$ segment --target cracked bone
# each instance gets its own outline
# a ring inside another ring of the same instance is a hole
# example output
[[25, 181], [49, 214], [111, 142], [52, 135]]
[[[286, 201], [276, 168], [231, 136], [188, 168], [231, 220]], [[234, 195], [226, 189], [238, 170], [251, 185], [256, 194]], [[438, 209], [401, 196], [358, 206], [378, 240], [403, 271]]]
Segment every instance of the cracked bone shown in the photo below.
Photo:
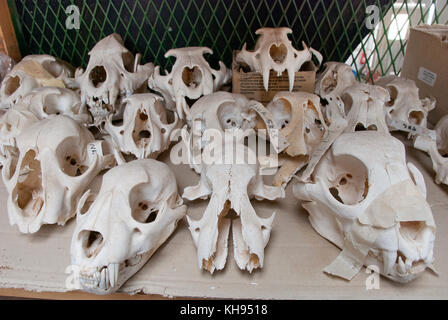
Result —
[[426, 188], [422, 175], [414, 165], [406, 162], [405, 147], [399, 140], [386, 133], [375, 131], [343, 133], [334, 143], [316, 167], [309, 183], [299, 183], [293, 186], [293, 194], [303, 202], [302, 206], [308, 211], [312, 227], [323, 237], [343, 250], [340, 254], [324, 271], [329, 274], [350, 280], [358, 274], [362, 266], [376, 265], [381, 274], [395, 281], [405, 283], [417, 278], [428, 267], [433, 264], [433, 252], [436, 228], [430, 207], [426, 200]]
[[323, 59], [322, 55], [317, 51], [308, 47], [303, 43], [304, 50], [300, 51], [295, 49], [287, 36], [293, 32], [290, 28], [283, 27], [281, 28], [262, 28], [256, 31], [256, 34], [260, 36], [256, 44], [254, 51], [246, 51], [246, 43], [240, 52], [236, 55], [235, 59], [236, 63], [248, 65], [251, 71], [260, 73], [263, 77], [263, 84], [266, 91], [269, 89], [269, 79], [271, 70], [277, 73], [277, 76], [282, 75], [284, 71], [287, 71], [289, 80], [289, 91], [293, 91], [295, 76], [295, 72], [299, 71], [303, 64], [312, 60], [312, 55], [316, 56], [320, 64]]
[[168, 239], [175, 229], [179, 220], [183, 218], [187, 209], [178, 195], [176, 177], [166, 164], [150, 159], [143, 159], [130, 162], [113, 168], [104, 175], [102, 185], [97, 195], [88, 190], [78, 203], [77, 211], [76, 226], [71, 245], [71, 264], [77, 267], [81, 290], [88, 292], [101, 295], [114, 293], [131, 277], [141, 269], [161, 245]]
[[144, 65], [140, 65], [141, 54], [134, 56], [124, 45], [121, 36], [117, 34], [112, 34], [98, 42], [89, 53], [90, 59], [87, 67], [85, 71], [79, 67], [76, 71], [75, 79], [79, 85], [81, 92], [81, 98], [82, 102], [87, 104], [88, 108], [94, 119], [94, 126], [100, 126], [111, 115], [116, 119], [121, 119], [124, 111], [124, 106], [123, 99], [127, 98], [135, 93], [142, 93], [147, 92], [146, 84], [148, 79], [153, 72], [154, 66], [151, 62]]
[[[223, 148], [213, 146], [216, 159], [223, 159], [228, 146], [236, 149], [236, 160], [228, 163], [219, 161], [207, 163], [203, 165], [200, 182], [197, 186], [189, 187], [184, 190], [183, 197], [191, 201], [197, 199], [206, 199], [210, 197], [209, 203], [201, 219], [194, 220], [187, 216], [190, 230], [197, 249], [198, 268], [206, 270], [212, 273], [216, 270], [222, 270], [225, 265], [228, 253], [228, 239], [231, 225], [233, 234], [234, 252], [234, 257], [239, 268], [251, 272], [255, 269], [264, 267], [264, 249], [268, 243], [275, 214], [268, 218], [262, 218], [257, 215], [251, 203], [251, 198], [274, 200], [285, 196], [284, 190], [279, 187], [274, 187], [265, 185], [259, 173], [260, 166], [255, 154], [249, 155], [252, 151], [238, 140], [235, 147], [233, 138], [225, 139], [215, 143], [223, 143]], [[229, 214], [231, 208], [236, 214], [236, 219], [230, 220]], [[246, 159], [253, 159], [253, 163]]]

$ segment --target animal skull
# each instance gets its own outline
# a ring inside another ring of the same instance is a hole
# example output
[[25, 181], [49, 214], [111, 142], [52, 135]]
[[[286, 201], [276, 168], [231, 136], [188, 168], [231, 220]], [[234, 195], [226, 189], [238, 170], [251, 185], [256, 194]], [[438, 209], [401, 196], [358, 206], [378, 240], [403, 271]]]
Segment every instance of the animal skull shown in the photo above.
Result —
[[320, 108], [320, 98], [316, 95], [303, 92], [279, 92], [268, 105], [267, 108], [272, 114], [280, 130], [279, 134], [284, 136], [289, 145], [284, 151], [284, 155], [281, 168], [274, 178], [274, 186], [285, 186], [290, 180], [294, 174], [306, 165], [314, 150], [321, 142], [328, 128], [325, 123], [325, 120]]
[[375, 130], [387, 133], [389, 132], [386, 122], [385, 104], [389, 99], [389, 94], [384, 88], [372, 85], [358, 83], [346, 89], [341, 96], [344, 105], [346, 117], [348, 124], [345, 131], [350, 132], [366, 130]]
[[418, 149], [428, 153], [431, 158], [433, 165], [433, 169], [436, 173], [435, 180], [437, 184], [443, 183], [444, 184], [448, 184], [448, 158], [447, 160], [448, 152], [448, 116], [444, 116], [437, 124], [434, 130], [435, 132], [436, 140], [434, 141], [430, 136], [426, 135], [421, 135], [417, 136], [414, 142], [414, 147]]
[[299, 183], [293, 187], [294, 196], [304, 201], [303, 206], [310, 214], [310, 222], [317, 232], [343, 250], [337, 259], [324, 272], [351, 280], [360, 270], [363, 265], [378, 265], [381, 274], [399, 282], [408, 282], [415, 278], [433, 262], [433, 250], [435, 235], [435, 226], [430, 206], [426, 201], [426, 189], [423, 176], [413, 164], [406, 162], [404, 145], [397, 139], [383, 132], [363, 131], [341, 135], [321, 160], [312, 175], [312, 183]]
[[35, 88], [51, 86], [52, 87], [59, 87], [63, 88], [71, 85], [71, 79], [73, 75], [74, 68], [67, 63], [49, 55], [31, 55], [23, 58], [21, 62], [17, 64], [5, 78], [1, 84], [0, 91], [0, 108], [10, 108], [12, 106]]
[[390, 131], [400, 130], [401, 128], [400, 124], [404, 123], [407, 124], [420, 126], [426, 128], [427, 124], [427, 116], [429, 112], [435, 108], [436, 100], [431, 98], [419, 99], [419, 90], [414, 81], [412, 80], [395, 76], [388, 76], [378, 80], [376, 84], [383, 87], [389, 91], [390, 99], [385, 105], [388, 118], [393, 121], [389, 126]]
[[139, 54], [134, 58], [133, 54], [124, 47], [122, 37], [117, 34], [113, 34], [99, 41], [89, 53], [90, 57], [89, 63], [85, 72], [81, 69], [76, 69], [75, 79], [79, 84], [81, 91], [81, 98], [83, 102], [87, 104], [94, 119], [94, 124], [97, 126], [101, 125], [111, 114], [117, 119], [121, 118], [124, 108], [123, 99], [127, 98], [133, 94], [146, 91], [146, 81], [152, 73], [154, 68], [153, 64], [149, 63], [144, 65], [139, 65], [141, 56]]
[[345, 113], [344, 108], [344, 104], [341, 98], [342, 93], [348, 88], [356, 84], [356, 79], [350, 66], [346, 64], [337, 62], [329, 62], [325, 63], [325, 69], [319, 76], [316, 83], [316, 93], [326, 101], [325, 112], [326, 117], [330, 122], [336, 118], [344, 118]]
[[219, 62], [220, 70], [213, 70], [203, 56], [205, 53], [214, 54], [211, 49], [204, 47], [185, 47], [187, 48], [173, 49], [169, 50], [165, 55], [166, 58], [171, 57], [175, 57], [176, 61], [172, 68], [171, 73], [164, 76], [160, 74], [160, 67], [156, 67], [154, 73], [150, 78], [148, 82], [150, 88], [162, 94], [166, 102], [167, 108], [173, 111], [177, 111], [178, 115], [182, 119], [189, 115], [189, 107], [187, 103], [186, 98], [194, 100], [199, 99], [201, 96], [210, 94], [217, 91], [220, 87], [227, 83], [231, 80], [231, 71], [227, 69], [223, 62]]
[[320, 64], [323, 58], [321, 54], [315, 50], [307, 47], [305, 43], [303, 43], [304, 50], [299, 51], [294, 48], [288, 36], [293, 31], [289, 28], [284, 27], [280, 28], [262, 28], [256, 31], [256, 35], [261, 35], [257, 42], [253, 52], [247, 51], [245, 43], [240, 52], [235, 56], [236, 63], [248, 65], [251, 71], [261, 73], [263, 77], [264, 88], [267, 92], [269, 87], [270, 70], [276, 71], [277, 76], [281, 76], [284, 71], [287, 71], [289, 79], [289, 91], [293, 91], [295, 76], [295, 72], [299, 71], [302, 66], [305, 62], [312, 61], [312, 54], [316, 56]]
[[176, 180], [168, 166], [155, 160], [146, 159], [134, 161], [114, 168], [104, 175], [101, 189], [97, 195], [92, 194], [90, 190], [86, 192], [79, 202], [77, 210], [77, 225], [72, 239], [71, 250], [71, 263], [79, 268], [79, 279], [82, 290], [97, 294], [109, 294], [116, 291], [149, 260], [152, 255], [169, 237], [175, 229], [178, 221], [185, 215], [187, 209], [178, 195]]
[[43, 224], [55, 224], [64, 225], [75, 213], [76, 204], [92, 180], [105, 168], [112, 165], [114, 160], [112, 155], [104, 155], [100, 150], [108, 146], [101, 141], [95, 141], [91, 133], [72, 119], [65, 116], [55, 116], [42, 120], [23, 130], [16, 139], [18, 153], [18, 157], [9, 157], [5, 160], [2, 176], [9, 194], [7, 203], [10, 225], [17, 225], [22, 233], [36, 233]]
[[135, 94], [124, 100], [126, 105], [122, 127], [113, 125], [111, 116], [109, 116], [104, 129], [109, 133], [122, 152], [135, 155], [138, 159], [151, 158], [157, 158], [157, 156], [168, 148], [171, 142], [170, 137], [174, 129], [178, 128], [179, 123], [177, 114], [176, 113], [174, 123], [168, 124], [166, 112], [162, 103], [163, 99], [156, 95], [149, 93], [145, 94]]
[[[285, 194], [282, 188], [268, 186], [264, 184], [259, 173], [260, 167], [258, 161], [250, 162], [245, 159], [257, 160], [255, 155], [250, 155], [251, 151], [237, 139], [236, 150], [236, 161], [228, 163], [217, 162], [204, 164], [200, 182], [197, 186], [189, 187], [184, 190], [183, 197], [190, 200], [211, 198], [208, 206], [200, 220], [193, 220], [187, 216], [190, 230], [195, 244], [197, 248], [199, 268], [204, 269], [212, 273], [216, 270], [220, 270], [224, 268], [228, 253], [227, 244], [231, 223], [233, 228], [234, 257], [240, 269], [252, 272], [255, 268], [263, 268], [264, 258], [264, 249], [268, 243], [275, 213], [268, 219], [258, 217], [250, 201], [254, 197], [259, 200], [263, 199], [274, 200], [280, 198], [284, 198]], [[214, 151], [217, 159], [223, 159], [226, 150], [234, 147], [234, 139], [223, 139], [222, 149], [215, 144], [212, 148], [217, 147]], [[237, 216], [233, 221], [227, 217], [230, 209], [234, 210]]]

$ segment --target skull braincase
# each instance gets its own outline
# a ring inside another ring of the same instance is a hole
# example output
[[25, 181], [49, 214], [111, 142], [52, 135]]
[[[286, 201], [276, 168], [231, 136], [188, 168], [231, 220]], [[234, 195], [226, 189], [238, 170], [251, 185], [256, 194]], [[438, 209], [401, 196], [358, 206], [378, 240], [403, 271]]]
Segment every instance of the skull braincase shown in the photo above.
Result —
[[380, 273], [398, 282], [408, 282], [416, 277], [433, 262], [433, 250], [435, 235], [435, 225], [430, 207], [426, 200], [426, 189], [422, 175], [414, 165], [406, 163], [404, 145], [397, 139], [385, 133], [374, 131], [363, 131], [341, 135], [321, 160], [312, 175], [312, 183], [299, 183], [294, 186], [294, 195], [304, 201], [303, 206], [310, 214], [310, 221], [314, 229], [324, 237], [343, 249], [340, 256], [324, 271], [350, 280], [358, 273], [363, 264], [380, 266]]
[[112, 137], [122, 152], [135, 155], [138, 159], [149, 158], [155, 158], [169, 147], [171, 142], [170, 137], [173, 130], [177, 128], [179, 123], [177, 114], [174, 114], [175, 118], [173, 123], [169, 124], [167, 120], [167, 115], [161, 97], [150, 93], [144, 94], [136, 94], [131, 96], [125, 100], [126, 106], [123, 118], [123, 124], [120, 126], [115, 126], [112, 122], [112, 116], [106, 122], [105, 129]]
[[[427, 116], [430, 111], [435, 108], [435, 100], [427, 98], [421, 100], [419, 97], [419, 90], [414, 81], [412, 80], [395, 76], [388, 76], [378, 80], [377, 84], [387, 89], [390, 95], [390, 100], [385, 104], [388, 116], [395, 120], [399, 120], [407, 123], [426, 127], [427, 123]], [[391, 130], [396, 130], [396, 128], [391, 128]]]
[[175, 229], [178, 221], [186, 214], [186, 208], [177, 192], [177, 185], [175, 177], [167, 165], [152, 159], [145, 159], [135, 161], [115, 167], [105, 174], [99, 193], [95, 195], [89, 191], [85, 193], [78, 205], [77, 222], [71, 245], [71, 255], [72, 265], [78, 266], [80, 273], [80, 283], [83, 290], [98, 294], [108, 294], [117, 290], [148, 261], [151, 256], [168, 238]]
[[205, 59], [203, 55], [206, 53], [213, 54], [212, 50], [205, 47], [185, 47], [187, 48], [171, 49], [165, 55], [166, 58], [171, 57], [175, 57], [176, 61], [170, 74], [164, 75], [160, 75], [160, 67], [156, 67], [154, 73], [150, 78], [148, 82], [150, 88], [162, 94], [165, 99], [168, 110], [176, 111], [181, 119], [189, 115], [189, 107], [187, 103], [186, 98], [193, 100], [199, 99], [201, 96], [210, 94], [216, 91], [231, 80], [231, 71], [221, 62], [219, 62], [220, 70], [214, 70]]
[[58, 87], [64, 87], [68, 86], [72, 77], [75, 69], [67, 63], [49, 55], [31, 55], [23, 58], [21, 62], [17, 64], [5, 78], [2, 83], [0, 89], [0, 108], [7, 108], [11, 107], [18, 101], [34, 89], [40, 87], [45, 87], [49, 86]]
[[292, 33], [292, 29], [283, 27], [281, 28], [262, 28], [256, 31], [256, 35], [261, 35], [256, 44], [254, 52], [246, 51], [246, 43], [240, 52], [236, 55], [235, 59], [237, 63], [248, 65], [252, 71], [261, 73], [263, 77], [264, 89], [268, 91], [270, 72], [272, 69], [279, 76], [286, 70], [289, 78], [289, 91], [293, 91], [295, 76], [295, 72], [299, 71], [303, 64], [312, 60], [312, 54], [317, 55], [320, 64], [322, 60], [321, 54], [313, 49], [308, 49], [303, 42], [304, 50], [300, 51], [296, 50], [289, 39], [288, 34]]
[[341, 99], [342, 94], [347, 88], [356, 84], [356, 79], [350, 65], [338, 62], [326, 62], [324, 71], [318, 76], [316, 84], [316, 93], [326, 100], [325, 114], [330, 123], [336, 118], [344, 117], [344, 105]]
[[341, 97], [344, 104], [345, 114], [345, 118], [349, 122], [345, 132], [350, 132], [366, 130], [375, 130], [388, 133], [389, 131], [386, 121], [385, 103], [388, 101], [389, 97], [388, 91], [379, 86], [359, 83], [345, 89]]
[[81, 68], [76, 71], [75, 78], [80, 85], [82, 102], [86, 102], [95, 120], [95, 125], [98, 125], [105, 121], [110, 114], [117, 118], [121, 118], [124, 106], [121, 100], [133, 94], [146, 91], [146, 81], [155, 69], [152, 63], [140, 65], [140, 55], [134, 57], [132, 53], [124, 47], [122, 37], [117, 34], [113, 34], [99, 41], [89, 53], [90, 59], [85, 73]]
[[[259, 173], [259, 163], [251, 164], [246, 159], [256, 160], [255, 156], [249, 156], [250, 149], [237, 141], [236, 150], [236, 162], [227, 164], [217, 162], [204, 164], [200, 182], [197, 186], [186, 188], [183, 195], [187, 200], [204, 199], [210, 196], [210, 201], [201, 219], [194, 220], [187, 216], [190, 229], [193, 239], [197, 248], [199, 268], [204, 269], [212, 273], [216, 270], [224, 269], [228, 253], [227, 244], [231, 224], [233, 233], [234, 257], [240, 269], [251, 272], [257, 268], [262, 268], [264, 263], [264, 249], [268, 243], [275, 213], [269, 218], [262, 218], [257, 215], [250, 201], [252, 198], [273, 200], [284, 197], [284, 189], [265, 185]], [[234, 146], [234, 139], [225, 139], [223, 147], [215, 151], [218, 159], [224, 157], [223, 150], [228, 150]], [[232, 220], [226, 217], [232, 208], [238, 217]], [[237, 151], [246, 150], [243, 153]]]
[[17, 225], [22, 233], [36, 233], [43, 224], [58, 224], [62, 225], [75, 214], [75, 205], [89, 184], [105, 165], [111, 161], [110, 157], [101, 157], [97, 155], [88, 158], [87, 150], [88, 144], [94, 142], [93, 135], [85, 128], [81, 126], [72, 119], [65, 116], [55, 116], [42, 120], [23, 130], [17, 138], [18, 157], [9, 157], [4, 164], [2, 175], [9, 194], [7, 203], [10, 225]]

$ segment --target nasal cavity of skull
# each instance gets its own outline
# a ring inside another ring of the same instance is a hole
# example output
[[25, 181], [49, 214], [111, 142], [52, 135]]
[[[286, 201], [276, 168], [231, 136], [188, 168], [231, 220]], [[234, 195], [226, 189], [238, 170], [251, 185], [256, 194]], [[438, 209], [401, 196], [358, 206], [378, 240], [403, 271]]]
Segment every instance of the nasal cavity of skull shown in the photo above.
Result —
[[24, 216], [37, 216], [40, 212], [44, 204], [43, 195], [41, 164], [39, 160], [37, 160], [35, 151], [31, 150], [26, 153], [26, 154], [21, 163], [18, 181], [16, 188], [17, 192], [17, 206], [21, 209]]
[[416, 125], [421, 125], [423, 121], [424, 117], [424, 113], [421, 111], [413, 111], [409, 113], [409, 118], [408, 116], [409, 122], [410, 123]]
[[416, 241], [420, 240], [419, 237], [421, 233], [421, 232], [426, 226], [425, 222], [421, 221], [405, 221], [407, 222], [402, 221], [401, 223], [400, 221], [400, 226], [399, 231], [403, 238], [409, 241]]
[[372, 124], [366, 127], [365, 125], [361, 123], [357, 123], [356, 128], [355, 126], [355, 131], [378, 131], [378, 129], [376, 125], [374, 124]]
[[182, 79], [185, 85], [190, 88], [196, 88], [201, 84], [202, 80], [202, 73], [200, 69], [196, 66], [192, 68], [186, 67], [184, 68], [182, 74]]
[[281, 64], [285, 61], [288, 51], [285, 45], [284, 44], [280, 44], [280, 46], [273, 44], [270, 48], [269, 52], [270, 56], [275, 63], [280, 64]]
[[87, 169], [87, 167], [82, 165], [79, 161], [76, 156], [68, 155], [65, 158], [65, 164], [62, 168], [63, 171], [68, 175], [73, 177], [77, 177], [82, 175]]
[[88, 259], [93, 258], [95, 258], [101, 250], [104, 243], [104, 238], [102, 234], [100, 232], [88, 230], [84, 230], [80, 232], [78, 236], [78, 240], [81, 241], [83, 250], [85, 255]]
[[19, 77], [17, 76], [13, 77], [11, 77], [6, 80], [7, 81], [5, 87], [5, 93], [8, 97], [9, 96], [13, 94], [17, 91], [21, 84], [21, 81]]
[[55, 94], [49, 94], [51, 95], [47, 95], [44, 99], [43, 106], [43, 110], [46, 114], [51, 115], [60, 115], [61, 113], [61, 109], [60, 111], [59, 107], [61, 103], [61, 97], [59, 97]]
[[142, 201], [138, 203], [137, 208], [134, 209], [132, 213], [133, 218], [137, 221], [141, 223], [146, 224], [154, 222], [156, 219], [158, 214], [158, 210], [152, 205], [147, 201]]
[[89, 75], [89, 78], [92, 83], [94, 87], [98, 88], [101, 87], [106, 80], [107, 78], [107, 73], [106, 69], [102, 66], [95, 66], [91, 71]]

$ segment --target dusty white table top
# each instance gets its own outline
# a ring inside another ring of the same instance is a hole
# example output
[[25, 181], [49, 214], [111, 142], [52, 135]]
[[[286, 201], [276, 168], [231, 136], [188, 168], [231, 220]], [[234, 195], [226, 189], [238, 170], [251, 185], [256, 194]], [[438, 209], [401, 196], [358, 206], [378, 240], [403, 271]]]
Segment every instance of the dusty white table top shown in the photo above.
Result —
[[[434, 184], [431, 161], [424, 153], [408, 148], [408, 160], [414, 163], [423, 173], [427, 186], [429, 202], [432, 208], [437, 227], [437, 236], [435, 246], [435, 265], [439, 273], [438, 277], [429, 270], [413, 282], [403, 286], [381, 277], [379, 290], [366, 290], [366, 280], [369, 275], [364, 270], [350, 282], [326, 275], [321, 271], [340, 253], [339, 249], [321, 237], [311, 228], [306, 212], [292, 195], [291, 184], [287, 189], [285, 200], [273, 202], [255, 202], [254, 207], [260, 216], [269, 216], [273, 210], [277, 212], [270, 241], [265, 251], [265, 267], [251, 274], [239, 270], [233, 258], [232, 241], [229, 241], [229, 255], [225, 270], [211, 275], [197, 267], [196, 252], [186, 221], [182, 221], [173, 235], [138, 273], [126, 283], [120, 292], [135, 293], [141, 291], [147, 294], [180, 297], [291, 299], [448, 299], [448, 186]], [[0, 182], [0, 288], [21, 288], [33, 291], [66, 292], [66, 268], [70, 264], [69, 249], [75, 221], [70, 221], [65, 227], [45, 226], [36, 235], [21, 235], [16, 228], [9, 225], [6, 209], [6, 189]], [[169, 157], [166, 152], [160, 159], [171, 165], [178, 179], [179, 189], [198, 183], [199, 177], [186, 166], [172, 166], [169, 161]], [[196, 218], [200, 217], [208, 202], [197, 201], [189, 204], [189, 214]]]

